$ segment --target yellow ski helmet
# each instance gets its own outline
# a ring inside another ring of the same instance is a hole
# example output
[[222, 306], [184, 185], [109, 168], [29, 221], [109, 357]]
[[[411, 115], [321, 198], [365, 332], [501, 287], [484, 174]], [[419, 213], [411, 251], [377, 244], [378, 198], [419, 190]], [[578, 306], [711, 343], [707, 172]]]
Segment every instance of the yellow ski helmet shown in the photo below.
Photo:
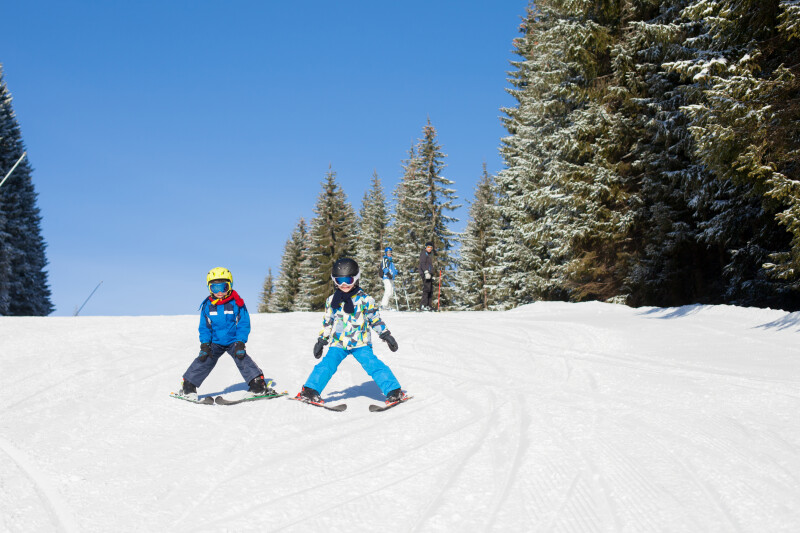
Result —
[[213, 281], [224, 280], [229, 282], [229, 290], [231, 290], [233, 285], [233, 278], [231, 272], [227, 269], [223, 267], [217, 267], [210, 270], [207, 275], [207, 285], [211, 293], [210, 285]]

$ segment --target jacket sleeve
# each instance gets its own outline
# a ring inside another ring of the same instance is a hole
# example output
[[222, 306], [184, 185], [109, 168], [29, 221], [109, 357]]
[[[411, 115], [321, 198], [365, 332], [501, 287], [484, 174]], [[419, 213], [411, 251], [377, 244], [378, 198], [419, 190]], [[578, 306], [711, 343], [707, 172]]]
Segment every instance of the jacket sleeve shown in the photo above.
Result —
[[246, 343], [248, 340], [251, 329], [251, 325], [249, 313], [246, 306], [242, 306], [239, 310], [238, 320], [236, 330], [236, 341], [240, 341]]
[[319, 336], [327, 340], [330, 338], [334, 321], [334, 315], [333, 310], [331, 306], [332, 296], [326, 300], [324, 316], [323, 317], [323, 326], [319, 334]]
[[198, 329], [199, 333], [199, 339], [201, 343], [211, 342], [212, 338], [212, 329], [210, 320], [207, 314], [207, 306], [205, 302], [201, 305], [200, 312], [200, 321]]
[[370, 327], [379, 335], [385, 331], [387, 327], [380, 317], [379, 311], [372, 297], [368, 297], [364, 310], [366, 320]]

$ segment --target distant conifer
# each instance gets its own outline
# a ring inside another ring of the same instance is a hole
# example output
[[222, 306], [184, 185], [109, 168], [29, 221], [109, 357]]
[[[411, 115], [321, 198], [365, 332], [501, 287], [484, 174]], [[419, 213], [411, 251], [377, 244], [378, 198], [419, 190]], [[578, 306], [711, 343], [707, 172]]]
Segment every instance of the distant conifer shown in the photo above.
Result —
[[336, 181], [336, 173], [329, 168], [324, 180], [314, 211], [316, 216], [312, 219], [308, 236], [308, 253], [304, 266], [305, 284], [303, 290], [303, 307], [309, 310], [323, 310], [326, 298], [335, 291], [331, 275], [332, 265], [341, 257], [354, 257], [356, 238], [356, 215], [345, 194]]
[[[45, 253], [46, 245], [42, 237], [40, 227], [41, 217], [36, 202], [37, 197], [31, 177], [32, 170], [27, 157], [21, 161], [12, 174], [0, 188], [0, 315], [19, 316], [46, 316], [53, 311], [45, 268], [47, 264]], [[20, 130], [11, 103], [12, 99], [0, 72], [0, 181], [4, 178], [25, 152]]]
[[369, 294], [374, 296], [383, 290], [381, 278], [378, 274], [379, 267], [385, 246], [391, 246], [387, 235], [389, 227], [390, 216], [385, 194], [378, 174], [374, 171], [370, 189], [365, 192], [359, 214], [355, 260], [359, 263], [361, 269], [360, 286]]

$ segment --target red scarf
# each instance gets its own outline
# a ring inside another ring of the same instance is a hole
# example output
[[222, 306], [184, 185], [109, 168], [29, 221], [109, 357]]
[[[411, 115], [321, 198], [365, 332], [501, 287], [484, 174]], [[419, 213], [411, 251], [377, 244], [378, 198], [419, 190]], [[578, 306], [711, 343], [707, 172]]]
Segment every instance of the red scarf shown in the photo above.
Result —
[[226, 297], [218, 300], [215, 300], [213, 295], [209, 296], [209, 299], [212, 305], [224, 304], [229, 302], [234, 299], [236, 303], [239, 307], [244, 307], [244, 302], [235, 290], [231, 290], [230, 294]]

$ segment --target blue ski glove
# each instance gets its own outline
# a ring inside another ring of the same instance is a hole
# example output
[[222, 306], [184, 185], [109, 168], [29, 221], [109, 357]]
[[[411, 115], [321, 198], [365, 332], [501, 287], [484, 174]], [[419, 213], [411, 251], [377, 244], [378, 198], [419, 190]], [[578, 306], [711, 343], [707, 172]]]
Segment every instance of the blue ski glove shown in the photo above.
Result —
[[244, 359], [246, 355], [245, 344], [240, 341], [236, 341], [233, 345], [233, 351], [235, 356], [240, 360]]
[[322, 355], [323, 350], [324, 346], [328, 344], [328, 341], [322, 337], [319, 337], [313, 349], [313, 354], [316, 359], [319, 359]]
[[396, 352], [399, 347], [397, 342], [387, 329], [386, 331], [382, 332], [379, 336], [382, 340], [386, 342], [389, 348], [392, 352]]
[[211, 352], [211, 344], [207, 342], [201, 343], [200, 347], [199, 356], [198, 356], [200, 361], [203, 362], [210, 356]]

